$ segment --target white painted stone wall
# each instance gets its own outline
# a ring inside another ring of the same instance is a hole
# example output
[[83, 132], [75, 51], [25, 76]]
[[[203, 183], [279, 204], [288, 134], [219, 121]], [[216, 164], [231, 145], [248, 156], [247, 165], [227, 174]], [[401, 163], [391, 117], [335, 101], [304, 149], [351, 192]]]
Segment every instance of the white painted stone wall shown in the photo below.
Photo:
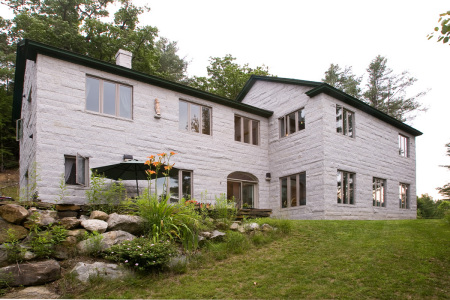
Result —
[[[54, 202], [60, 190], [59, 183], [64, 170], [64, 155], [74, 155], [78, 153], [89, 158], [90, 168], [122, 162], [123, 154], [132, 154], [136, 160], [145, 160], [150, 154], [173, 151], [178, 154], [172, 158], [176, 168], [193, 171], [193, 196], [199, 201], [201, 192], [208, 191], [209, 200], [213, 200], [215, 195], [227, 192], [227, 177], [231, 172], [240, 171], [251, 173], [258, 178], [259, 193], [258, 197], [262, 203], [269, 197], [269, 185], [265, 180], [265, 174], [269, 171], [268, 148], [268, 140], [261, 137], [261, 146], [254, 146], [234, 141], [234, 113], [260, 121], [260, 135], [266, 138], [268, 134], [268, 119], [197, 98], [75, 64], [38, 54], [36, 65], [37, 70], [36, 81], [38, 93], [35, 101], [37, 116], [35, 121], [36, 132], [35, 137], [36, 161], [40, 167], [40, 175], [41, 179], [38, 183], [39, 196], [43, 201]], [[85, 88], [87, 74], [133, 86], [133, 119], [129, 120], [91, 112], [85, 110]], [[212, 107], [212, 136], [178, 130], [179, 99]], [[67, 203], [84, 203], [86, 187], [68, 185], [69, 196], [63, 201]], [[154, 101], [156, 97], [161, 103], [161, 119], [154, 119]], [[32, 145], [22, 143], [21, 153], [31, 152]], [[129, 181], [130, 186], [134, 186], [135, 182]]]
[[[324, 94], [310, 98], [304, 93], [312, 88], [262, 81], [257, 81], [242, 102], [254, 106], [274, 111], [273, 116], [269, 120], [269, 155], [272, 178], [270, 188], [270, 201], [263, 206], [273, 208], [275, 215], [295, 219], [403, 219], [416, 218], [415, 155], [415, 138], [380, 120]], [[295, 208], [281, 208], [279, 177], [306, 171], [306, 191], [307, 205]], [[355, 205], [337, 204], [337, 186], [336, 177], [337, 169], [356, 173]], [[296, 110], [304, 107], [306, 118], [306, 129], [287, 137], [279, 138], [278, 118]], [[336, 133], [336, 103], [355, 112], [355, 139]], [[372, 177], [386, 179], [386, 207], [373, 207], [372, 198]], [[410, 209], [399, 209], [398, 182], [410, 184], [409, 195]], [[409, 136], [409, 158], [401, 157], [398, 153], [398, 133]]]

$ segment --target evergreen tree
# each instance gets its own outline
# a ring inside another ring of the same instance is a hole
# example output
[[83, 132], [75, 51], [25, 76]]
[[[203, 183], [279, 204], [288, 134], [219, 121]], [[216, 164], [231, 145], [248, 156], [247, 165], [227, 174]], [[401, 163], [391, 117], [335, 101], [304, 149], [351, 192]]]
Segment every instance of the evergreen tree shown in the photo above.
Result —
[[[437, 188], [437, 189], [442, 196], [446, 199], [450, 200], [450, 183], [448, 183], [443, 186], [444, 187]], [[447, 156], [450, 156], [450, 143], [448, 143], [446, 144], [447, 150]], [[450, 165], [446, 165], [442, 167], [444, 167], [450, 170]]]
[[331, 64], [329, 68], [325, 73], [325, 77], [322, 81], [331, 85], [335, 87], [356, 98], [361, 98], [361, 89], [359, 86], [363, 77], [358, 77], [352, 73], [352, 67], [347, 67], [342, 71], [338, 64]]

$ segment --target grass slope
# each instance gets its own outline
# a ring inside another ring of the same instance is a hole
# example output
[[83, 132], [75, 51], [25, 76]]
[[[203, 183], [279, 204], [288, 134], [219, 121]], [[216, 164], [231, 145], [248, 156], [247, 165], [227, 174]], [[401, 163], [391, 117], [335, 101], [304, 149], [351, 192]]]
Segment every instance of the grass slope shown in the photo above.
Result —
[[99, 281], [93, 282], [81, 292], [63, 297], [96, 298], [259, 298], [263, 299], [284, 298], [359, 298], [370, 299], [403, 298], [421, 299], [425, 298], [442, 299], [449, 298], [450, 266], [450, 226], [441, 220], [403, 220], [401, 221], [295, 221], [294, 229], [289, 237], [281, 238], [270, 244], [252, 249], [244, 254], [231, 256], [227, 259], [220, 261], [205, 261], [199, 268], [190, 270], [185, 274], [177, 275], [171, 274], [149, 275], [111, 283]]

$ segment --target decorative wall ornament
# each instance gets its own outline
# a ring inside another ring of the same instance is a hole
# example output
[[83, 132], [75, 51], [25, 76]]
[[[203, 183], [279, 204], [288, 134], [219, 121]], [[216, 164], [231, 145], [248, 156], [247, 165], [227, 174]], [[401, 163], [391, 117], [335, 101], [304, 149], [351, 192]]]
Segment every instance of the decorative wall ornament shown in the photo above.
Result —
[[158, 99], [155, 99], [154, 103], [155, 115], [154, 117], [157, 118], [161, 118], [160, 103]]

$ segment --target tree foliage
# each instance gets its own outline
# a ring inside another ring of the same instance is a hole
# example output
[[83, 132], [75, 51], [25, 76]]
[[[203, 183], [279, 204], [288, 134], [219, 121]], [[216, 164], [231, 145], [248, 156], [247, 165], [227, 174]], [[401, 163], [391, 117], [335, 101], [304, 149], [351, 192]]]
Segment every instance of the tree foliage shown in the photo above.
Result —
[[418, 111], [425, 111], [426, 109], [417, 99], [425, 95], [426, 91], [421, 92], [409, 97], [407, 92], [409, 87], [413, 86], [417, 79], [411, 76], [406, 70], [400, 74], [395, 74], [387, 65], [387, 58], [379, 55], [372, 60], [367, 69], [367, 80], [363, 92], [360, 86], [363, 76], [357, 77], [352, 72], [351, 67], [346, 67], [342, 72], [339, 66], [332, 64], [326, 72], [323, 81], [365, 102], [375, 108], [401, 121], [411, 120], [415, 117], [414, 113]]
[[[441, 187], [437, 188], [437, 189], [442, 196], [446, 199], [450, 200], [450, 183], [448, 183]], [[447, 156], [450, 156], [450, 143], [448, 143], [446, 144], [447, 150]], [[450, 165], [446, 165], [442, 167], [444, 167], [450, 170]]]
[[432, 197], [427, 194], [423, 194], [419, 197], [417, 197], [417, 216], [421, 218], [429, 219], [438, 218], [443, 218], [448, 210], [450, 212], [450, 201], [440, 200], [434, 201]]
[[430, 39], [434, 38], [435, 34], [438, 33], [437, 42], [441, 42], [441, 40], [443, 44], [447, 44], [449, 42], [450, 36], [450, 11], [441, 14], [440, 15], [438, 22], [440, 23], [440, 29], [439, 27], [435, 27], [433, 32], [428, 35], [428, 39]]
[[251, 68], [248, 64], [240, 65], [235, 62], [236, 58], [235, 58], [229, 54], [222, 58], [218, 57], [210, 57], [210, 64], [207, 68], [208, 77], [197, 77], [195, 76], [190, 80], [189, 85], [199, 89], [231, 99], [235, 99], [238, 95], [251, 75], [270, 76], [268, 67], [264, 66], [259, 66], [255, 68]]

